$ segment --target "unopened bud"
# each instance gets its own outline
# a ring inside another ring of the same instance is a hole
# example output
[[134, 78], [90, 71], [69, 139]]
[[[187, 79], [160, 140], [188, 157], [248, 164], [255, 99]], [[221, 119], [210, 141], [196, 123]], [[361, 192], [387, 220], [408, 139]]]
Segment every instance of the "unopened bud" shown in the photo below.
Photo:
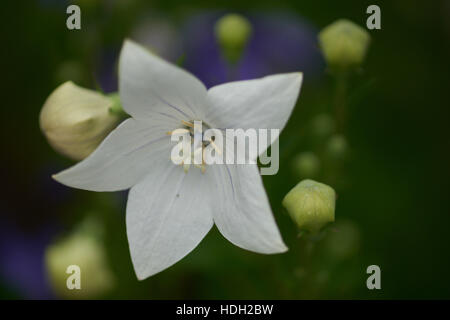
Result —
[[350, 21], [345, 19], [340, 19], [326, 27], [320, 32], [319, 37], [320, 46], [327, 62], [331, 69], [342, 71], [357, 67], [361, 65], [365, 58], [370, 41], [370, 35], [365, 29]]
[[[49, 246], [46, 250], [45, 255], [45, 262], [48, 276], [52, 287], [57, 296], [64, 298], [79, 298], [83, 299], [100, 297], [113, 288], [115, 284], [115, 278], [111, 270], [107, 261], [106, 252], [102, 242], [98, 238], [96, 234], [90, 236], [88, 228], [82, 228]], [[74, 277], [73, 282], [79, 281], [79, 287], [72, 288], [68, 285], [68, 281], [72, 283], [68, 277]], [[80, 273], [76, 274], [70, 267], [75, 266]]]
[[228, 61], [235, 64], [241, 57], [252, 31], [251, 25], [245, 17], [235, 14], [228, 14], [217, 21], [215, 27], [215, 33], [223, 54]]
[[283, 206], [287, 209], [291, 217], [296, 223], [300, 230], [305, 230], [314, 233], [318, 232], [326, 224], [334, 221], [335, 217], [335, 200], [336, 198], [334, 189], [324, 184], [311, 180], [303, 180], [292, 189], [285, 197], [282, 202]]
[[55, 89], [47, 99], [40, 113], [40, 125], [41, 129], [51, 146], [58, 152], [75, 160], [81, 160], [88, 156], [117, 125], [121, 118], [121, 116], [113, 110], [118, 101], [115, 96], [109, 97], [94, 91], [76, 86], [73, 82], [69, 81]]

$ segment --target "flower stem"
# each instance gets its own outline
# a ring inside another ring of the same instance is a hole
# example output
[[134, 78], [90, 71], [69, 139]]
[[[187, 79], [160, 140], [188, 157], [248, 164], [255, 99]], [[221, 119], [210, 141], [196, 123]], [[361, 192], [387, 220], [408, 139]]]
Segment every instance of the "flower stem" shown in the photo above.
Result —
[[110, 113], [111, 113], [117, 116], [122, 119], [124, 119], [128, 117], [128, 115], [123, 109], [122, 105], [120, 101], [120, 98], [118, 93], [112, 93], [108, 95], [109, 97], [113, 102], [112, 106], [109, 109]]
[[334, 100], [335, 114], [337, 126], [337, 133], [344, 133], [346, 125], [347, 111], [347, 97], [348, 77], [348, 73], [341, 73], [336, 75], [336, 83]]

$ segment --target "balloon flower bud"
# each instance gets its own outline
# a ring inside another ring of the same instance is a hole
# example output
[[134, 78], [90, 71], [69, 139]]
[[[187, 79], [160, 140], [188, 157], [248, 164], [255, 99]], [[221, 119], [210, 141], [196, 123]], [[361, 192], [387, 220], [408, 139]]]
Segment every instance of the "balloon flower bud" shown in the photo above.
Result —
[[370, 41], [370, 35], [365, 29], [348, 20], [340, 19], [323, 29], [319, 34], [319, 43], [326, 61], [332, 70], [336, 70], [343, 71], [360, 66], [364, 60]]
[[217, 21], [215, 25], [215, 34], [224, 56], [230, 63], [236, 63], [241, 57], [252, 31], [251, 25], [246, 18], [236, 14], [228, 14]]
[[320, 168], [320, 162], [317, 156], [312, 152], [303, 152], [294, 157], [293, 164], [294, 170], [297, 175], [303, 178], [311, 178], [316, 177], [318, 173]]
[[296, 223], [301, 230], [305, 230], [314, 233], [318, 232], [326, 224], [335, 220], [335, 191], [330, 187], [324, 184], [311, 180], [303, 180], [292, 189], [285, 197], [282, 202], [283, 206], [287, 209], [291, 217]]
[[40, 114], [40, 125], [41, 129], [51, 146], [58, 152], [75, 160], [81, 160], [88, 156], [117, 125], [122, 116], [117, 112], [118, 106], [118, 100], [116, 95], [106, 96], [97, 92], [79, 87], [69, 80], [54, 90], [45, 102]]
[[51, 245], [46, 249], [45, 256], [45, 262], [48, 276], [52, 287], [56, 295], [62, 298], [77, 299], [83, 299], [96, 298], [102, 296], [114, 287], [115, 283], [115, 278], [107, 262], [105, 250], [101, 241], [94, 236], [83, 232], [77, 231], [67, 237], [62, 239]]

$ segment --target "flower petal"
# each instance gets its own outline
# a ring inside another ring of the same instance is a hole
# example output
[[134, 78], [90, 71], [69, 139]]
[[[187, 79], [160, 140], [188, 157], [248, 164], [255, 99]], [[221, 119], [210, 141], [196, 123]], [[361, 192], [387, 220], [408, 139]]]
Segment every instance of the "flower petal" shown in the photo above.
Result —
[[54, 179], [61, 183], [71, 187], [94, 191], [116, 191], [129, 188], [138, 182], [145, 176], [155, 163], [163, 160], [169, 162], [171, 146], [170, 138], [165, 132], [168, 126], [164, 123], [161, 124], [157, 122], [150, 126], [148, 122], [139, 121], [131, 118], [126, 120], [110, 133], [95, 151], [85, 159], [74, 166], [59, 173], [53, 176]]
[[206, 118], [212, 123], [221, 128], [241, 128], [246, 129], [250, 128], [261, 129], [283, 129], [294, 107], [299, 94], [302, 81], [302, 73], [290, 73], [269, 76], [259, 79], [231, 82], [216, 86], [208, 90], [208, 99], [210, 106]]
[[211, 211], [210, 198], [205, 194], [211, 191], [208, 175], [201, 174], [199, 170], [190, 169], [188, 173], [184, 173], [181, 167], [169, 163], [154, 169], [146, 179], [131, 188], [128, 199], [126, 217], [128, 238], [131, 256], [138, 279], [142, 280], [169, 267], [181, 259], [196, 247], [212, 227], [213, 223]]
[[213, 215], [214, 221], [224, 237], [234, 244], [242, 248], [255, 252], [268, 254], [285, 252], [287, 248], [284, 244], [271, 211], [267, 196], [263, 187], [262, 181], [256, 165], [215, 165], [207, 168], [214, 171], [215, 179], [218, 184], [217, 189], [220, 194], [221, 204], [220, 210], [214, 210]]
[[164, 114], [169, 117], [181, 120], [189, 121], [195, 119], [202, 119], [205, 111], [207, 91], [205, 87], [199, 80], [189, 73], [182, 69], [160, 58], [143, 47], [129, 40], [125, 41], [121, 52], [119, 66], [119, 85], [120, 97], [125, 111], [134, 117], [148, 118], [156, 114]]

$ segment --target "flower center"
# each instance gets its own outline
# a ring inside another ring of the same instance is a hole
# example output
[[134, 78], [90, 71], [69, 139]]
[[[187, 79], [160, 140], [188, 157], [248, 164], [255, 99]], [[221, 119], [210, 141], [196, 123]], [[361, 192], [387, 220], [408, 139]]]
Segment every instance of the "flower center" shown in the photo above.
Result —
[[193, 120], [187, 121], [181, 120], [182, 128], [180, 128], [166, 133], [169, 135], [185, 136], [183, 138], [188, 140], [189, 147], [187, 148], [183, 147], [182, 152], [183, 156], [171, 156], [173, 162], [178, 163], [182, 166], [184, 171], [187, 173], [191, 165], [200, 169], [203, 174], [206, 170], [205, 153], [205, 148], [211, 145], [220, 155], [220, 151], [214, 142], [214, 137], [205, 140], [204, 132], [210, 128], [210, 126], [200, 120]]

